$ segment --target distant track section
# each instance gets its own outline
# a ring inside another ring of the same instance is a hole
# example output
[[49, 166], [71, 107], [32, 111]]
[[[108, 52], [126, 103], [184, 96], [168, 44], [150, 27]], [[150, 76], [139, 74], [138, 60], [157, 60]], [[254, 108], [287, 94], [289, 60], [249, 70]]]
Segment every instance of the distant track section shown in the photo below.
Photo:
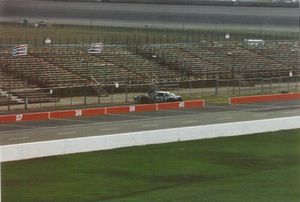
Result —
[[299, 12], [298, 8], [270, 7], [244, 7], [222, 6], [188, 5], [170, 5], [123, 3], [102, 3], [80, 2], [69, 2], [26, 0], [8, 0], [0, 1], [0, 21], [9, 22], [21, 22], [25, 17], [30, 21], [43, 20], [50, 23], [88, 25], [93, 26], [99, 25], [112, 26], [137, 27], [148, 27], [179, 28], [181, 29], [192, 28], [237, 29], [248, 29], [261, 31], [268, 30], [293, 31], [298, 31], [298, 20]]
[[[182, 0], [50, 0], [52, 1], [73, 2], [92, 2], [97, 3], [101, 2], [106, 3], [130, 3], [151, 4], [162, 4], [183, 5], [201, 5], [222, 6], [240, 6], [271, 7], [298, 7], [298, 3], [291, 2], [287, 3], [283, 2], [254, 2], [250, 0], [241, 2], [229, 0], [222, 0], [224, 1], [218, 0], [188, 0], [190, 1]], [[39, 0], [42, 1], [46, 1], [44, 0]]]

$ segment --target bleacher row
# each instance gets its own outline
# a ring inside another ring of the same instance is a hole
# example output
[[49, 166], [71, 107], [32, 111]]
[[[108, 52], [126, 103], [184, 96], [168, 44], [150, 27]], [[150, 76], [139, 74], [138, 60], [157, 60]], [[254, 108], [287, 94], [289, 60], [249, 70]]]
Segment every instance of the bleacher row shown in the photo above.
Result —
[[[26, 98], [31, 102], [46, 102], [56, 100], [49, 92], [49, 90], [39, 90], [45, 88], [67, 88], [73, 86], [79, 86], [95, 84], [101, 85], [112, 84], [117, 81], [120, 84], [128, 83], [133, 84], [142, 84], [162, 82], [171, 82], [190, 79], [234, 79], [267, 78], [282, 76], [288, 76], [291, 70], [294, 74], [299, 74], [299, 68], [297, 64], [298, 44], [295, 42], [269, 42], [263, 46], [259, 47], [255, 46], [245, 46], [245, 44], [226, 44], [214, 42], [214, 43], [203, 42], [199, 44], [150, 44], [138, 47], [109, 46], [105, 46], [101, 54], [88, 54], [84, 48], [54, 47], [31, 48], [27, 56], [11, 57], [11, 48], [0, 48], [0, 104], [6, 103], [24, 103]], [[19, 89], [27, 89], [23, 91]]]

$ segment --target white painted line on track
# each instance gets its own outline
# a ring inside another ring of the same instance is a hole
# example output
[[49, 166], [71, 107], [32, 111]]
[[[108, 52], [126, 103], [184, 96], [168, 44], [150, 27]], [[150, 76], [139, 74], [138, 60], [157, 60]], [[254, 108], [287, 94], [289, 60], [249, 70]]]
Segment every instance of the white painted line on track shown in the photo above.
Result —
[[101, 129], [101, 131], [106, 131], [119, 130], [121, 128], [103, 128], [105, 129]]
[[27, 136], [25, 137], [12, 138], [8, 138], [8, 141], [15, 141], [29, 139], [29, 137]]
[[170, 112], [174, 112], [178, 113], [179, 111], [179, 113], [190, 114], [198, 114], [200, 112], [199, 109], [197, 109], [194, 111], [186, 109], [188, 110], [181, 109], [177, 109], [179, 110], [173, 109], [175, 110], [160, 110], [154, 111], [160, 113]]
[[128, 115], [124, 114], [107, 114], [105, 115], [111, 116], [115, 116], [126, 117], [141, 118], [148, 118], [153, 116], [136, 115], [130, 114], [131, 115], [127, 114]]
[[146, 125], [142, 125], [141, 127], [156, 127], [160, 124], [144, 124]]
[[95, 123], [96, 121], [87, 120], [79, 119], [51, 119], [49, 120], [63, 121], [78, 122]]
[[[289, 111], [281, 112], [284, 114], [294, 114], [295, 113], [294, 109], [293, 111]], [[300, 113], [300, 112], [295, 112], [299, 115]]]
[[7, 124], [1, 124], [1, 126], [9, 126], [22, 128], [35, 129], [40, 128], [42, 127], [36, 126], [22, 125]]
[[293, 108], [300, 108], [300, 105], [294, 105], [290, 106], [275, 106], [265, 107], [254, 109], [250, 109], [245, 111], [253, 111], [268, 110], [274, 110], [278, 109]]
[[233, 106], [235, 105], [223, 106], [211, 105], [207, 105], [206, 104], [205, 109], [228, 109], [232, 110], [237, 109]]
[[58, 136], [70, 135], [73, 135], [77, 133], [75, 131], [71, 131], [69, 132], [63, 132], [55, 134]]
[[233, 119], [233, 117], [232, 116], [229, 116], [225, 117], [219, 117], [216, 119], [221, 120], [226, 120]]
[[182, 121], [181, 123], [187, 124], [190, 123], [197, 123], [199, 121], [195, 120], [191, 120], [187, 121]]
[[233, 106], [237, 105], [235, 106], [242, 107], [253, 107], [257, 108], [269, 106], [265, 104], [267, 103], [262, 104], [264, 103], [261, 103], [261, 105], [257, 104], [236, 104]]
[[252, 116], [258, 117], [267, 116], [269, 114], [263, 113], [259, 114], [255, 114]]

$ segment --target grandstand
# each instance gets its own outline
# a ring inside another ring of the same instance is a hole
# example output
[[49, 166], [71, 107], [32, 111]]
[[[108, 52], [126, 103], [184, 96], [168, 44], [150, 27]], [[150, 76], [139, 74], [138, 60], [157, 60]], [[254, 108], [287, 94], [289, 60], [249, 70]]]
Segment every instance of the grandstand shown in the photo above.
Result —
[[270, 78], [284, 76], [289, 76], [290, 72], [297, 76], [300, 72], [297, 65], [298, 45], [295, 41], [267, 41], [263, 46], [253, 46], [244, 43], [214, 42], [203, 41], [199, 43], [184, 43], [147, 44], [138, 46], [120, 45], [105, 45], [101, 54], [88, 54], [85, 47], [72, 47], [63, 45], [57, 46], [49, 46], [32, 48], [26, 56], [13, 57], [10, 52], [12, 47], [2, 47], [0, 55], [1, 69], [0, 96], [2, 105], [8, 101], [13, 104], [24, 103], [26, 98], [31, 102], [45, 102], [58, 100], [49, 91], [44, 89], [67, 88], [77, 86], [97, 85], [103, 88], [116, 82], [120, 84], [139, 84], [164, 83], [195, 80], [234, 79], [242, 81], [249, 79]]

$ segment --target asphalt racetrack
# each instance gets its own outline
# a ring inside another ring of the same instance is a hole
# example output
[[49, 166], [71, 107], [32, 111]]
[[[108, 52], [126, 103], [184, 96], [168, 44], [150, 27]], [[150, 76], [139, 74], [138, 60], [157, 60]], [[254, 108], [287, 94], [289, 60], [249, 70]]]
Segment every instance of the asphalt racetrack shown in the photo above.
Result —
[[109, 3], [56, 2], [48, 1], [20, 0], [0, 0], [0, 21], [21, 22], [25, 17], [31, 22], [42, 20], [52, 23], [71, 24], [89, 25], [93, 26], [97, 25], [114, 26], [137, 27], [152, 27], [175, 28], [200, 28], [227, 29], [248, 29], [260, 31], [269, 30], [292, 31], [298, 31], [299, 8], [267, 7], [241, 7], [219, 6], [187, 5], [167, 5], [145, 4], [131, 4]]
[[300, 115], [300, 101], [290, 101], [288, 102], [280, 102], [245, 105], [209, 105], [201, 109], [179, 110], [158, 111], [152, 112], [107, 115], [84, 118], [84, 117], [73, 119], [59, 119], [37, 122], [21, 122], [10, 124], [1, 124], [0, 129], [0, 141], [1, 145], [5, 145], [21, 143], [72, 138], [114, 134], [161, 129], [193, 126], [233, 122], [254, 120], [274, 118], [296, 116]]

